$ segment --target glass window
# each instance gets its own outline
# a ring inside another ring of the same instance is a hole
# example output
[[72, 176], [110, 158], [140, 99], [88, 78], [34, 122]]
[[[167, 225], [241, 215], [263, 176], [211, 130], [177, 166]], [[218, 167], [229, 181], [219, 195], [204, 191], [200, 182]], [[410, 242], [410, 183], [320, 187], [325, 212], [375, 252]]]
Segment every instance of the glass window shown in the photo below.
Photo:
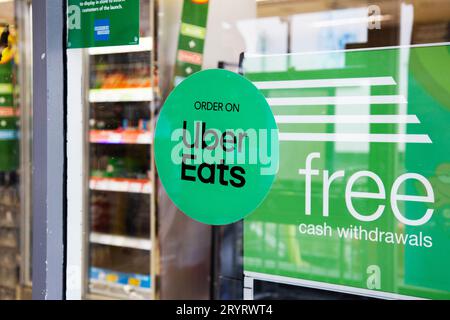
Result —
[[0, 300], [21, 299], [31, 298], [31, 276], [30, 227], [31, 221], [30, 208], [31, 150], [31, 30], [30, 5], [28, 1], [0, 1]]
[[[429, 129], [448, 120], [448, 91], [442, 90], [443, 72], [433, 68], [431, 55], [412, 48], [441, 44], [444, 48], [436, 54], [435, 65], [448, 66], [449, 57], [448, 50], [450, 14], [450, 3], [445, 0], [400, 1], [396, 0], [371, 1], [273, 0], [208, 0], [207, 24], [201, 20], [201, 15], [190, 0], [176, 2], [160, 1], [158, 39], [161, 96], [166, 97], [175, 85], [196, 71], [209, 68], [223, 68], [242, 73], [256, 83], [275, 81], [306, 80], [301, 87], [276, 87], [261, 89], [267, 98], [281, 103], [284, 99], [299, 98], [295, 104], [273, 107], [274, 115], [279, 118], [280, 132], [300, 134], [304, 139], [320, 139], [301, 148], [281, 143], [281, 168], [269, 198], [244, 225], [244, 264], [254, 271], [286, 275], [300, 273], [307, 279], [320, 279], [324, 283], [356, 285], [370, 272], [366, 261], [380, 256], [379, 247], [343, 239], [328, 238], [328, 243], [297, 233], [300, 215], [304, 210], [305, 178], [291, 172], [299, 167], [298, 160], [315, 151], [323, 156], [315, 161], [316, 166], [331, 171], [346, 170], [348, 175], [362, 170], [385, 171], [384, 181], [393, 182], [398, 175], [409, 170], [418, 170], [431, 179], [445, 181], [449, 169], [439, 150], [434, 150], [436, 164], [428, 167], [416, 158], [415, 149], [404, 140], [386, 147], [354, 137], [376, 134], [406, 135], [421, 132], [412, 124], [422, 120]], [[442, 270], [433, 275], [427, 274], [425, 267], [432, 253], [415, 254], [414, 249], [391, 249], [382, 267], [389, 269], [384, 290], [407, 295], [434, 295], [429, 287], [432, 282], [440, 290], [435, 297], [443, 297], [450, 287], [438, 280], [446, 277]], [[237, 225], [213, 229], [213, 242], [212, 295], [221, 298], [242, 298], [242, 280], [242, 237], [236, 237], [242, 225]], [[258, 283], [256, 298], [301, 298], [306, 293]], [[189, 251], [177, 245], [178, 228], [173, 227], [171, 236], [160, 243], [163, 263], [170, 265], [171, 247], [179, 248], [178, 255]], [[341, 195], [345, 193], [345, 180], [335, 180], [330, 198], [330, 211], [343, 211]], [[161, 287], [168, 286], [166, 297], [176, 297], [175, 289], [180, 281], [171, 281], [169, 273], [164, 273]], [[315, 203], [322, 196], [322, 180], [313, 176], [311, 193]], [[382, 226], [391, 232], [412, 232], [409, 228], [394, 220]], [[438, 228], [430, 226], [426, 231], [441, 239], [448, 219], [443, 217]], [[201, 27], [206, 36], [200, 41], [185, 29], [190, 24]], [[357, 186], [361, 192], [375, 189], [372, 180], [360, 180]], [[192, 226], [180, 214], [166, 224]], [[448, 204], [440, 206], [437, 218], [448, 216]], [[381, 53], [378, 57], [375, 48], [395, 47], [390, 54]], [[431, 80], [435, 87], [425, 80], [432, 69], [440, 80]], [[170, 208], [169, 201], [165, 196], [159, 196], [160, 206]], [[182, 233], [184, 242], [196, 246], [195, 240]], [[355, 78], [358, 83], [339, 83], [341, 78]], [[430, 103], [435, 98], [441, 105], [430, 111]], [[435, 97], [430, 100], [415, 96], [418, 92]], [[281, 213], [289, 218], [281, 222], [276, 217]], [[359, 203], [360, 208], [372, 209], [369, 204]], [[331, 223], [350, 222], [330, 218]], [[333, 142], [329, 134], [341, 137]], [[414, 186], [408, 185], [407, 190], [416, 190]], [[373, 95], [388, 96], [374, 99]], [[415, 112], [419, 120], [410, 115]], [[431, 112], [437, 117], [432, 121]], [[236, 262], [231, 267], [230, 259]], [[208, 281], [206, 274], [202, 279]]]
[[[323, 283], [359, 287], [369, 272], [378, 270], [367, 262], [372, 258], [387, 259], [382, 266], [388, 268], [386, 290], [394, 294], [417, 295], [431, 293], [426, 283], [438, 281], [439, 276], [424, 276], [427, 256], [397, 247], [384, 251], [371, 244], [331, 237], [321, 241], [299, 232], [299, 224], [307, 207], [304, 194], [310, 194], [313, 203], [326, 210], [334, 229], [352, 221], [349, 217], [339, 220], [334, 213], [346, 210], [344, 198], [348, 177], [358, 172], [384, 172], [382, 179], [391, 187], [397, 177], [408, 170], [419, 170], [437, 185], [442, 202], [439, 208], [440, 226], [448, 227], [448, 159], [435, 158], [433, 167], [427, 167], [408, 143], [409, 138], [427, 142], [418, 125], [429, 129], [448, 121], [448, 92], [441, 94], [443, 77], [439, 72], [439, 62], [448, 63], [450, 4], [448, 0], [380, 1], [356, 0], [196, 0], [162, 1], [140, 0], [140, 43], [136, 45], [70, 50], [70, 67], [80, 73], [69, 74], [69, 92], [75, 92], [83, 113], [83, 165], [82, 224], [83, 298], [157, 299], [194, 298], [242, 299], [244, 271], [298, 277]], [[196, 222], [181, 214], [167, 196], [158, 179], [153, 160], [153, 133], [159, 110], [174, 87], [195, 72], [209, 68], [223, 68], [243, 75], [255, 83], [270, 102], [284, 140], [281, 144], [281, 168], [270, 194], [255, 214], [245, 221], [224, 227], [211, 227]], [[254, 298], [347, 297], [342, 295], [283, 284], [270, 285], [259, 279]], [[328, 202], [322, 202], [324, 184], [322, 175], [312, 177], [308, 190], [306, 177], [298, 174], [308, 155], [315, 152], [322, 156], [314, 159], [314, 165], [327, 173], [346, 171], [346, 180], [338, 174], [327, 180]], [[11, 123], [9, 130], [21, 130], [21, 155], [8, 151], [0, 157], [0, 166], [29, 163], [24, 152], [28, 124], [21, 110], [20, 125]], [[360, 194], [374, 190], [380, 184], [369, 176], [353, 184]], [[385, 220], [384, 231], [404, 233], [411, 229], [394, 220]], [[5, 187], [18, 183], [23, 188], [26, 171], [19, 178], [11, 173], [0, 176]], [[415, 49], [440, 44], [445, 48], [434, 57]], [[368, 201], [355, 203], [357, 210], [378, 208]], [[19, 139], [9, 139], [3, 146], [14, 151]], [[442, 229], [430, 227], [427, 231], [443, 238]], [[20, 108], [27, 108], [27, 95], [21, 95]], [[434, 70], [439, 76], [431, 79], [424, 70]], [[442, 282], [437, 297], [450, 287]], [[424, 191], [409, 183], [405, 190]], [[290, 140], [311, 142], [299, 147]], [[404, 205], [401, 210], [414, 210]], [[12, 80], [16, 68], [10, 70]], [[433, 112], [426, 108], [433, 104]]]

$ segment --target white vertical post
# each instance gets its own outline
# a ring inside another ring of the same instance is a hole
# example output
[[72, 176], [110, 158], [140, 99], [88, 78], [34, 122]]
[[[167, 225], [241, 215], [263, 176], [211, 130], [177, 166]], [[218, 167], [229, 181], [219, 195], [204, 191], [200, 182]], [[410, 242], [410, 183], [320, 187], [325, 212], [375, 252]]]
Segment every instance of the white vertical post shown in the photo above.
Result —
[[78, 300], [82, 299], [84, 288], [84, 261], [83, 254], [85, 251], [84, 243], [85, 239], [84, 235], [85, 195], [84, 177], [85, 155], [84, 149], [85, 143], [85, 132], [84, 99], [85, 95], [84, 88], [85, 81], [83, 49], [71, 49], [67, 51], [67, 76], [68, 88], [67, 92], [68, 96], [67, 103], [67, 227], [67, 261], [66, 270], [67, 274], [66, 283], [66, 298], [69, 300]]

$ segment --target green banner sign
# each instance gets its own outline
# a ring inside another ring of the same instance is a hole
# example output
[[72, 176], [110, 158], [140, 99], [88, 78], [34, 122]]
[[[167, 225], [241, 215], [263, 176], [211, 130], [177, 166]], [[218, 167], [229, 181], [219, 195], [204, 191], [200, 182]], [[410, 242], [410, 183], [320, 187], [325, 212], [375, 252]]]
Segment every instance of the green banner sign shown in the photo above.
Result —
[[280, 131], [280, 169], [271, 191], [261, 206], [244, 221], [244, 268], [247, 275], [255, 278], [388, 297], [407, 296], [442, 299], [450, 299], [450, 148], [450, 46], [440, 46], [396, 48], [249, 58], [245, 62], [246, 75], [263, 92], [273, 111]]
[[201, 70], [203, 61], [203, 52], [206, 34], [206, 28], [208, 15], [209, 1], [207, 0], [184, 0], [181, 22], [180, 31], [176, 61], [175, 76], [175, 85], [179, 84], [184, 79], [190, 75]]
[[82, 48], [139, 44], [139, 19], [140, 3], [136, 0], [68, 0], [68, 15], [67, 19], [68, 35], [68, 48]]

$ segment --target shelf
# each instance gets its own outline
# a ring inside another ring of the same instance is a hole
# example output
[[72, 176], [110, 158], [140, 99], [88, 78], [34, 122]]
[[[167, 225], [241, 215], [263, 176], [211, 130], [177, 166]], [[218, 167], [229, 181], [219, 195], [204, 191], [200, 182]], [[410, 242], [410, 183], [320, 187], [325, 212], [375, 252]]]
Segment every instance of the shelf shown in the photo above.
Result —
[[145, 288], [140, 288], [129, 286], [119, 284], [109, 283], [102, 281], [91, 279], [89, 285], [89, 293], [85, 295], [87, 299], [94, 300], [109, 300], [113, 299], [128, 300], [152, 300], [152, 293], [151, 289]]
[[15, 140], [19, 138], [19, 134], [18, 130], [4, 129], [0, 129], [0, 141], [8, 141]]
[[20, 226], [16, 224], [6, 223], [0, 223], [0, 229], [19, 229], [20, 227]]
[[89, 48], [89, 54], [92, 55], [115, 54], [122, 53], [143, 52], [146, 51], [151, 51], [153, 46], [153, 42], [151, 37], [141, 37], [138, 45], [131, 45], [117, 46], [103, 47]]
[[153, 100], [153, 91], [151, 87], [146, 88], [135, 88], [113, 89], [89, 89], [89, 102], [93, 103], [108, 102], [149, 102]]
[[135, 193], [148, 194], [152, 194], [152, 185], [150, 181], [146, 179], [139, 179], [117, 178], [90, 177], [90, 181], [89, 186], [91, 190], [103, 191], [122, 192]]
[[123, 247], [142, 250], [151, 251], [151, 247], [152, 245], [151, 240], [143, 238], [139, 238], [124, 236], [115, 235], [100, 233], [92, 232], [90, 235], [90, 242], [92, 243], [111, 246], [119, 247]]
[[0, 107], [0, 117], [12, 117], [19, 116], [19, 110], [12, 107]]
[[102, 268], [90, 267], [89, 269], [90, 291], [96, 294], [116, 296], [120, 298], [125, 297], [146, 298], [150, 298], [151, 294], [151, 280], [150, 275], [135, 274], [118, 272]]
[[91, 130], [89, 134], [91, 143], [108, 144], [151, 144], [153, 139], [151, 131], [133, 130]]

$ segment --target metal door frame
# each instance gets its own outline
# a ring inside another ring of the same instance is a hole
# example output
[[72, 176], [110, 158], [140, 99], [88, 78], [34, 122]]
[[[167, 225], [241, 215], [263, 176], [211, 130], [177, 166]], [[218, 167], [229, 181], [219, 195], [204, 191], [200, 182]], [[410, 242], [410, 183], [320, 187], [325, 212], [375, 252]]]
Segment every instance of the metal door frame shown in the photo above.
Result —
[[33, 284], [32, 293], [33, 299], [42, 300], [61, 300], [65, 298], [65, 254], [66, 220], [66, 109], [66, 81], [65, 77], [66, 17], [66, 1], [42, 0], [33, 0], [32, 4], [33, 52], [33, 130], [32, 153], [33, 160], [32, 169], [32, 210], [33, 214], [32, 231], [32, 280]]

